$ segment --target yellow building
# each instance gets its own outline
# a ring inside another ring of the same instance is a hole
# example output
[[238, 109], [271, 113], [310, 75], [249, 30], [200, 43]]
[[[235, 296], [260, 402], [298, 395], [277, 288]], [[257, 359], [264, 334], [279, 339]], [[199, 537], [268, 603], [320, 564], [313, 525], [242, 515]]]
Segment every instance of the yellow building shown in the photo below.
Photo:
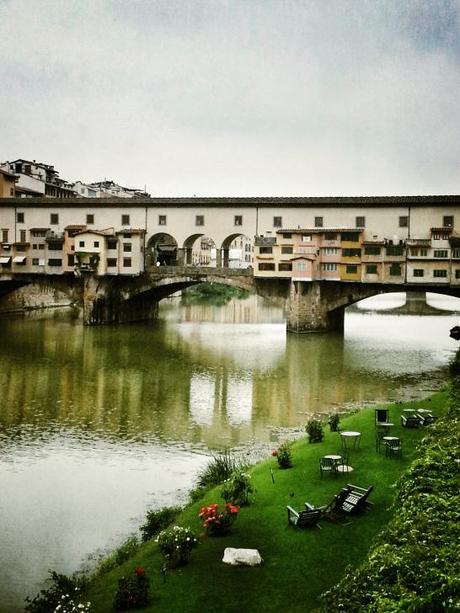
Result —
[[5, 170], [0, 168], [0, 197], [3, 198], [15, 197], [15, 185], [17, 178], [15, 175]]
[[361, 253], [362, 231], [360, 230], [341, 231], [341, 243], [340, 276], [340, 281], [361, 281]]

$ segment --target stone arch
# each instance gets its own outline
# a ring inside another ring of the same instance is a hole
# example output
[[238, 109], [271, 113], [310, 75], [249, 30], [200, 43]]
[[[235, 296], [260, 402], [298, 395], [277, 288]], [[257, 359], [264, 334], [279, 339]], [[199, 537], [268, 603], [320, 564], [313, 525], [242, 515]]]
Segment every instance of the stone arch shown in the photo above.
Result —
[[223, 241], [220, 249], [222, 266], [228, 268], [248, 268], [252, 266], [252, 261], [253, 239], [240, 232], [235, 232], [226, 237]]
[[178, 261], [178, 244], [175, 238], [171, 235], [165, 232], [160, 232], [155, 234], [148, 240], [146, 248], [146, 267], [148, 268], [160, 265], [177, 265]]

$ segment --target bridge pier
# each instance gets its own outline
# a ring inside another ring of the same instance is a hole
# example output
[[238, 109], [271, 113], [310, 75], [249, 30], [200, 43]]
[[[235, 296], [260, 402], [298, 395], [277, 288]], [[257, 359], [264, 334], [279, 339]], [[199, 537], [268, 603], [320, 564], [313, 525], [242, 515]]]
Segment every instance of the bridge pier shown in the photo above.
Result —
[[300, 282], [292, 281], [287, 302], [287, 328], [288, 332], [303, 333], [325, 331], [343, 331], [344, 323], [345, 306], [336, 306], [337, 291], [330, 291], [337, 288], [318, 282]]

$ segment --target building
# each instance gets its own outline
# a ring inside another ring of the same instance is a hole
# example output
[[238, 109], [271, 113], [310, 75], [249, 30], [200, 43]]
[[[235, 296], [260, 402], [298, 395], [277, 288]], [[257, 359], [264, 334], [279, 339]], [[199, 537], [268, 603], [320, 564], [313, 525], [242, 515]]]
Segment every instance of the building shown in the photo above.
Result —
[[15, 187], [17, 179], [16, 175], [0, 167], [0, 198], [7, 198], [16, 196], [16, 192]]
[[40, 197], [42, 196], [54, 198], [72, 198], [77, 196], [70, 183], [59, 178], [59, 172], [55, 170], [54, 166], [45, 164], [39, 162], [20, 159], [9, 162], [0, 163], [0, 168], [6, 170], [10, 173], [15, 175], [17, 179], [15, 195], [21, 197]]

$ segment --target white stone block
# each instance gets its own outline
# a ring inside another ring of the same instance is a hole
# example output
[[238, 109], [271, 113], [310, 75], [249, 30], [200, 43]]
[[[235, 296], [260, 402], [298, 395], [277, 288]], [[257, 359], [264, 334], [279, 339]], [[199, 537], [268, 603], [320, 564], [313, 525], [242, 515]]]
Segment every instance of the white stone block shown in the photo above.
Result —
[[227, 564], [233, 565], [237, 565], [256, 566], [261, 565], [263, 561], [257, 549], [233, 548], [229, 547], [224, 550], [223, 562]]

